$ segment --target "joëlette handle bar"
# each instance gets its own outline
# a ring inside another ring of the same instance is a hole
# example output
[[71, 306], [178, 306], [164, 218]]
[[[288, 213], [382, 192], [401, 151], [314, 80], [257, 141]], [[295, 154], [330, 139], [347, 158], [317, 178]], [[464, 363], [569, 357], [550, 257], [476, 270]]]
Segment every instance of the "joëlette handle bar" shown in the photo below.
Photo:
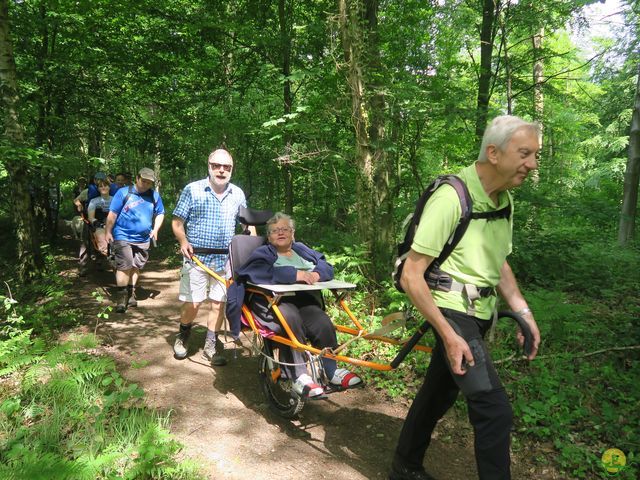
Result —
[[524, 319], [521, 315], [512, 311], [499, 311], [498, 314], [498, 318], [502, 318], [507, 317], [513, 319], [518, 325], [524, 338], [523, 351], [524, 355], [528, 357], [532, 353], [534, 341], [532, 333], [528, 323]]
[[417, 330], [411, 338], [404, 345], [390, 364], [393, 369], [397, 368], [407, 355], [407, 354], [411, 352], [425, 333], [432, 327], [426, 320]]
[[[511, 318], [518, 324], [524, 337], [523, 351], [525, 356], [530, 356], [533, 346], [533, 336], [528, 324], [520, 315], [514, 312], [505, 310], [498, 312], [498, 318]], [[421, 338], [432, 326], [426, 321], [425, 321], [403, 347], [390, 364], [393, 369], [397, 368], [407, 355], [415, 346]]]

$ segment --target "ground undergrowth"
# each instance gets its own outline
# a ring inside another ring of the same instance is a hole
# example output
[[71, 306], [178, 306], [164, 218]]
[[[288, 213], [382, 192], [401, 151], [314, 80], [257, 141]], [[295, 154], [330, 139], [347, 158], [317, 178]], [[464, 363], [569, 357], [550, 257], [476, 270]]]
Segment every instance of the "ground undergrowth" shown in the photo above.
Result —
[[96, 354], [96, 338], [90, 334], [79, 336], [67, 333], [77, 324], [78, 312], [66, 305], [64, 295], [70, 285], [53, 270], [52, 264], [48, 281], [30, 290], [24, 288], [17, 299], [10, 291], [1, 297], [3, 312], [0, 334], [0, 478], [7, 479], [47, 480], [148, 479], [194, 480], [203, 478], [194, 464], [181, 458], [181, 446], [169, 433], [170, 417], [167, 413], [155, 411], [145, 406], [144, 393], [136, 384], [128, 383], [119, 374], [112, 359]]

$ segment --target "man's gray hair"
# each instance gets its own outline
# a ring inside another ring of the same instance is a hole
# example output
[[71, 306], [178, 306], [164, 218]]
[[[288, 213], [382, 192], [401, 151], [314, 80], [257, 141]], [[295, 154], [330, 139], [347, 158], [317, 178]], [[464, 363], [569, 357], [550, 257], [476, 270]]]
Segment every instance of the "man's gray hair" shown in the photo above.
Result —
[[282, 212], [277, 212], [266, 222], [267, 230], [269, 233], [272, 226], [283, 220], [287, 221], [292, 230], [295, 230], [295, 223], [293, 219], [288, 215]]
[[233, 165], [234, 161], [231, 155], [227, 150], [220, 148], [211, 152], [208, 157], [208, 162], [210, 162], [218, 157], [222, 157], [231, 161]]
[[523, 128], [533, 131], [539, 137], [541, 129], [537, 122], [528, 122], [516, 116], [507, 115], [503, 115], [494, 118], [485, 130], [480, 149], [478, 158], [478, 162], [487, 162], [487, 156], [486, 150], [489, 145], [495, 145], [499, 150], [504, 151], [515, 132]]

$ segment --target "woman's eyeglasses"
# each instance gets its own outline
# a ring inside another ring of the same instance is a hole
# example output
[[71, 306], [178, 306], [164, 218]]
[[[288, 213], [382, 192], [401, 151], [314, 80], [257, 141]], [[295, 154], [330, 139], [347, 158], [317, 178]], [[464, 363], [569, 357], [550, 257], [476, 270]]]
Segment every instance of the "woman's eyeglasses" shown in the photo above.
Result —
[[272, 229], [268, 232], [271, 234], [276, 233], [276, 234], [283, 233], [288, 233], [292, 232], [292, 228], [288, 227], [277, 227]]
[[225, 170], [227, 172], [231, 172], [233, 165], [229, 164], [211, 163], [209, 163], [209, 167], [214, 170], [218, 170], [221, 168]]

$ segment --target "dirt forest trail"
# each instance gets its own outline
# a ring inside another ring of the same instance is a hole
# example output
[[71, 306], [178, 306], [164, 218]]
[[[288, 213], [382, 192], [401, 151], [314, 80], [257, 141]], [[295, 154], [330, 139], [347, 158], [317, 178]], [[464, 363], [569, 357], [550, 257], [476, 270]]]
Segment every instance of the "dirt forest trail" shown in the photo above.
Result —
[[[111, 313], [108, 320], [99, 320], [97, 331], [104, 352], [114, 358], [123, 377], [145, 389], [147, 405], [171, 413], [171, 432], [185, 446], [184, 455], [195, 460], [209, 479], [262, 480], [295, 478], [348, 480], [369, 479], [386, 479], [393, 452], [408, 405], [391, 401], [371, 386], [330, 395], [328, 400], [308, 403], [296, 421], [282, 419], [269, 409], [258, 382], [258, 358], [251, 353], [251, 336], [243, 336], [243, 348], [233, 351], [230, 343], [225, 354], [230, 362], [224, 367], [210, 367], [201, 355], [205, 332], [205, 311], [201, 312], [192, 339], [188, 358], [181, 361], [174, 359], [172, 349], [180, 308], [177, 298], [179, 271], [152, 259], [142, 274], [138, 291], [139, 306], [121, 314]], [[427, 456], [428, 471], [439, 480], [472, 480], [477, 478], [469, 428], [462, 432], [452, 424], [466, 423], [459, 413], [457, 419], [447, 416], [439, 426]], [[112, 274], [95, 270], [81, 279], [70, 269], [75, 282], [73, 303], [84, 312], [86, 330], [94, 331], [98, 312], [110, 303], [114, 292]], [[560, 478], [553, 475], [525, 473], [529, 468], [514, 461], [514, 478]], [[97, 290], [106, 294], [101, 307], [91, 294]]]

